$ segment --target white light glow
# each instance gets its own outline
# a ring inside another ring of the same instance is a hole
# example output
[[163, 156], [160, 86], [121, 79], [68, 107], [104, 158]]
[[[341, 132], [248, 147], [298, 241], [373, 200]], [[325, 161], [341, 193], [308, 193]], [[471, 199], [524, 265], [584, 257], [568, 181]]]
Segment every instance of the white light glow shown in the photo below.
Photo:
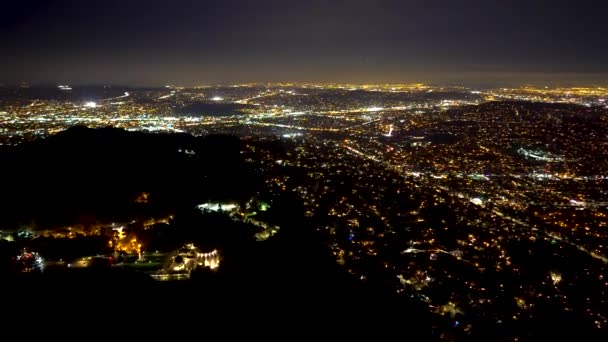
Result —
[[470, 200], [473, 204], [478, 205], [483, 205], [483, 201], [479, 198], [474, 198]]
[[218, 212], [220, 211], [225, 212], [229, 212], [238, 209], [238, 207], [236, 204], [226, 203], [225, 204], [219, 203], [205, 203], [197, 206], [199, 210], [204, 211], [211, 211]]

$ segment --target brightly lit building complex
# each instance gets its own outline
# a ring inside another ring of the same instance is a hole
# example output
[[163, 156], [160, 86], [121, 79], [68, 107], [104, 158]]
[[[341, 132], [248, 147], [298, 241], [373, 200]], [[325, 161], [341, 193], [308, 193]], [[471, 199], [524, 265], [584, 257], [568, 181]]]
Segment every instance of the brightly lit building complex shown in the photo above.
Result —
[[38, 253], [25, 250], [15, 258], [16, 262], [17, 269], [21, 272], [27, 273], [32, 272], [42, 272], [45, 267], [45, 262], [43, 258]]
[[204, 252], [192, 244], [188, 244], [173, 253], [171, 253], [165, 266], [159, 271], [152, 275], [153, 279], [164, 281], [171, 280], [183, 280], [190, 279], [193, 272], [204, 269], [215, 270], [219, 267], [221, 258], [217, 248], [208, 252]]

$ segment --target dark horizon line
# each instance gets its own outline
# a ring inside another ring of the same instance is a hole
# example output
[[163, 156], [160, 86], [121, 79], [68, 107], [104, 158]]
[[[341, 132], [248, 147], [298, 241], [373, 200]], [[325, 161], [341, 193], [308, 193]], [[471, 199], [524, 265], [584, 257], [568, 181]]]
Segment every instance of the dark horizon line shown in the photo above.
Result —
[[97, 82], [26, 82], [24, 81], [19, 83], [9, 82], [4, 83], [0, 82], [0, 87], [10, 88], [29, 87], [37, 87], [41, 88], [50, 87], [57, 87], [60, 85], [66, 85], [72, 87], [108, 87], [121, 88], [144, 89], [160, 89], [169, 87], [188, 88], [186, 89], [199, 88], [203, 88], [245, 86], [270, 86], [293, 85], [297, 86], [310, 85], [352, 85], [356, 86], [377, 85], [392, 85], [407, 86], [420, 85], [432, 87], [475, 88], [495, 89], [500, 88], [523, 88], [527, 87], [538, 88], [578, 88], [582, 87], [589, 88], [608, 88], [608, 83], [600, 84], [593, 82], [583, 85], [571, 85], [557, 84], [561, 82], [547, 82], [543, 85], [535, 84], [528, 82], [524, 82], [517, 84], [514, 82], [503, 82], [505, 83], [493, 82], [482, 83], [476, 82], [466, 82], [460, 83], [448, 82], [444, 83], [432, 82], [367, 82], [327, 81], [283, 81], [261, 82], [241, 82], [187, 85], [181, 85], [173, 82], [169, 82], [162, 84], [139, 84], [135, 83], [131, 84], [108, 82], [109, 83]]

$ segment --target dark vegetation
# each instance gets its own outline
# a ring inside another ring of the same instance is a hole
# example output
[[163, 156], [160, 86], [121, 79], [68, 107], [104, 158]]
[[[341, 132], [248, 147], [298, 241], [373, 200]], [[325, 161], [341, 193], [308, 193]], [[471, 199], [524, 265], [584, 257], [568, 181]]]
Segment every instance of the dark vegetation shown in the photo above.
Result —
[[[198, 138], [188, 135], [170, 135], [137, 133], [111, 128], [95, 130], [80, 127], [76, 127], [46, 139], [0, 150], [0, 178], [4, 180], [3, 190], [0, 194], [0, 223], [3, 228], [18, 228], [23, 225], [44, 226], [94, 223], [98, 221], [119, 221], [139, 215], [162, 214], [168, 210], [189, 207], [208, 199], [242, 199], [252, 191], [255, 183], [240, 159], [240, 142], [237, 137], [223, 136], [213, 136]], [[150, 202], [143, 207], [134, 200], [142, 192], [150, 192]]]

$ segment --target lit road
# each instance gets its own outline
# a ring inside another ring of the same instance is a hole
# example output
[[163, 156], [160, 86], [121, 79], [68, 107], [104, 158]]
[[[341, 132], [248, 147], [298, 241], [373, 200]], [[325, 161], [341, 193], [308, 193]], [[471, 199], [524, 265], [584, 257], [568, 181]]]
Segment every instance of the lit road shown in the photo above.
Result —
[[530, 230], [540, 232], [553, 239], [567, 244], [574, 247], [590, 256], [591, 257], [602, 261], [608, 265], [608, 259], [606, 256], [590, 251], [583, 246], [574, 243], [556, 233], [549, 232], [539, 229], [528, 224], [522, 221], [503, 214], [503, 213], [495, 209], [492, 212], [506, 219], [523, 226], [530, 228]]
[[99, 102], [101, 102], [115, 100], [128, 97], [130, 96], [130, 94], [129, 92], [125, 92], [123, 95], [116, 97], [110, 98], [99, 100]]
[[[600, 260], [606, 264], [608, 264], [608, 257], [588, 250], [587, 248], [570, 241], [566, 238], [559, 235], [559, 234], [550, 232], [536, 228], [521, 220], [505, 215], [497, 209], [492, 209], [492, 213], [493, 213], [503, 218], [519, 225], [530, 229], [531, 231], [540, 232], [553, 239], [569, 245], [576, 248], [582, 252], [593, 258]], [[378, 158], [362, 152], [344, 144], [343, 147], [357, 156], [376, 162], [380, 162], [386, 167], [399, 173], [398, 169], [386, 163], [379, 160]], [[436, 189], [446, 191], [450, 196], [455, 192], [444, 186], [437, 186]], [[461, 194], [455, 198], [471, 202], [473, 199], [466, 195]]]

